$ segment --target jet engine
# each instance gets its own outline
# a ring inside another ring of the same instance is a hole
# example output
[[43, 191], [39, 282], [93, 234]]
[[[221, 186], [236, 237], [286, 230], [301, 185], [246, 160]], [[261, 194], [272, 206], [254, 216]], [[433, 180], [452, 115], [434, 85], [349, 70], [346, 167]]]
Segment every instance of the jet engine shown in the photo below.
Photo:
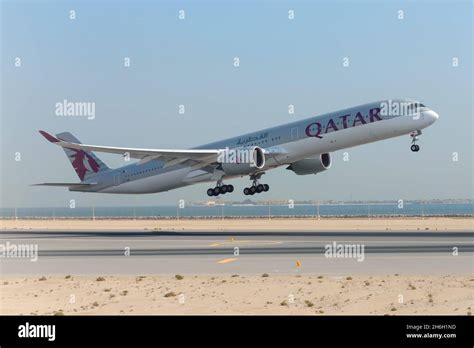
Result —
[[286, 169], [291, 170], [298, 175], [302, 175], [315, 174], [326, 170], [330, 168], [331, 164], [331, 158], [329, 153], [326, 153], [316, 157], [306, 158], [295, 162], [289, 165]]
[[218, 158], [221, 168], [227, 175], [245, 175], [253, 173], [261, 169], [265, 166], [265, 156], [262, 148], [255, 146], [256, 147], [245, 148], [225, 149], [220, 151]]

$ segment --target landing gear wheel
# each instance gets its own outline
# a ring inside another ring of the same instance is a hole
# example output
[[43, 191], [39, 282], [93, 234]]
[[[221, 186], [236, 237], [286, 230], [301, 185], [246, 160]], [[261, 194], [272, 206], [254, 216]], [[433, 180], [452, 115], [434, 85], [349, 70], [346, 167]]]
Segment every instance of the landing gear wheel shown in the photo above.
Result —
[[252, 186], [249, 187], [244, 189], [244, 194], [247, 195], [253, 195], [257, 193], [260, 193], [265, 192], [269, 190], [269, 186], [266, 184], [261, 184], [260, 185], [259, 180], [264, 173], [265, 175], [265, 172], [261, 172], [250, 175], [250, 180], [252, 180]]
[[234, 186], [232, 185], [226, 185], [222, 183], [222, 180], [218, 180], [216, 186], [213, 188], [209, 188], [207, 191], [207, 195], [211, 197], [213, 196], [217, 196], [221, 194], [230, 193], [234, 191]]
[[410, 135], [412, 139], [412, 144], [410, 148], [412, 152], [417, 152], [421, 149], [420, 148], [416, 143], [417, 140], [418, 142], [418, 136], [419, 136], [423, 133], [419, 130], [417, 130], [412, 132], [411, 131]]

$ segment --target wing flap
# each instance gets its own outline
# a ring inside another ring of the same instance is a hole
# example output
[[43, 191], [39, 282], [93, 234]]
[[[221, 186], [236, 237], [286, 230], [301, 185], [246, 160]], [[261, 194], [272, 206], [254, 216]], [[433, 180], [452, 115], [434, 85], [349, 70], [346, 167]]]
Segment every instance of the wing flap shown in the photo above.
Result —
[[30, 185], [32, 186], [47, 186], [66, 187], [73, 187], [77, 188], [86, 187], [90, 187], [95, 185], [97, 184], [91, 183], [41, 183], [37, 184]]

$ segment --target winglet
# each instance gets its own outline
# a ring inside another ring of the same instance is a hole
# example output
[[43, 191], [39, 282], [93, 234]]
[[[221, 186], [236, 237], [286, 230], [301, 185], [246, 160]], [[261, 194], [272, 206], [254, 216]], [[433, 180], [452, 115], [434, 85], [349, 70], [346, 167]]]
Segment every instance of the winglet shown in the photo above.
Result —
[[52, 135], [44, 131], [40, 130], [39, 129], [39, 133], [44, 136], [47, 140], [53, 143], [61, 142], [60, 141], [60, 140]]

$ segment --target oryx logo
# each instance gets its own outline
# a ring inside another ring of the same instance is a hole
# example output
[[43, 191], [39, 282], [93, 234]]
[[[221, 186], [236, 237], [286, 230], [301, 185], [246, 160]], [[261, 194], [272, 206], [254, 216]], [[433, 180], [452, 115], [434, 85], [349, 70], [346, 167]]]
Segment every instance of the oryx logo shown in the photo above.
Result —
[[96, 173], [100, 170], [100, 166], [94, 158], [89, 154], [82, 150], [74, 149], [67, 149], [75, 153], [70, 154], [69, 156], [71, 159], [71, 163], [80, 179], [83, 181], [87, 172], [92, 172]]

